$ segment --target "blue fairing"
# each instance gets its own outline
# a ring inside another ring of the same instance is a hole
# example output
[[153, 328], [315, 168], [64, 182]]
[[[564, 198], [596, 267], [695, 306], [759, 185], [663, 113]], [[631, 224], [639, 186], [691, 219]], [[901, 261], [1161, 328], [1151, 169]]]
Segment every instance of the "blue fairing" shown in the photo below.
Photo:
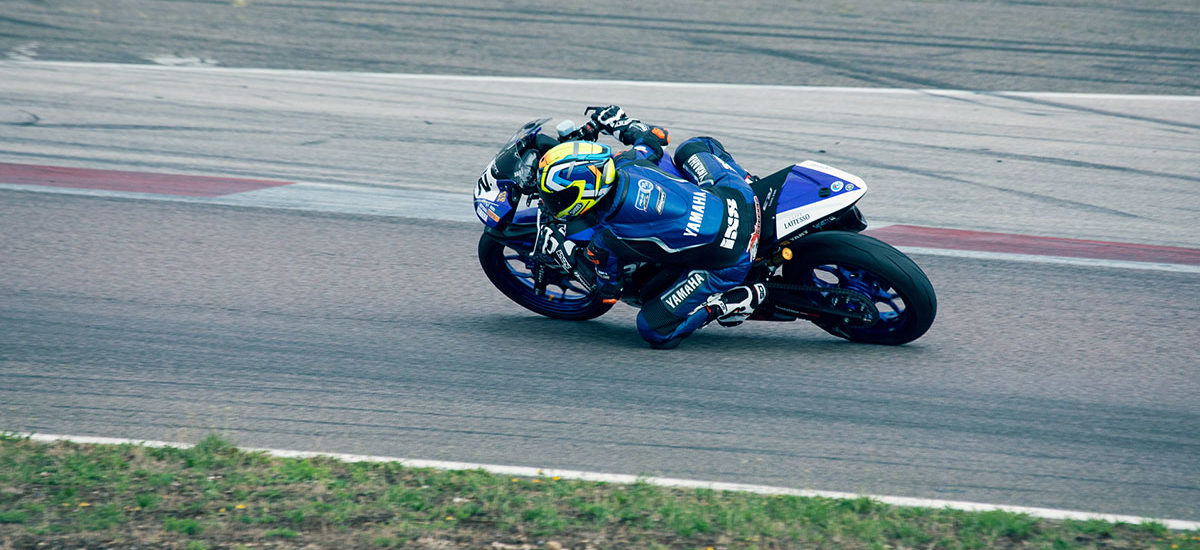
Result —
[[[515, 213], [512, 223], [518, 225], [524, 224], [529, 225], [533, 225], [537, 223], [538, 208], [528, 208], [527, 209], [519, 210]], [[569, 239], [575, 241], [590, 241], [594, 232], [592, 228], [587, 228], [568, 236]]]
[[528, 209], [518, 210], [516, 213], [512, 223], [517, 224], [536, 224], [537, 222], [538, 208], [526, 208]]
[[568, 236], [569, 239], [575, 241], [591, 241], [594, 231], [592, 228], [587, 228], [587, 229], [580, 231]]
[[528, 151], [548, 117], [528, 122], [518, 130], [492, 160], [477, 181], [474, 196], [474, 209], [479, 219], [488, 227], [496, 228], [503, 224], [507, 215], [513, 210], [515, 201], [514, 193], [519, 191], [519, 187], [514, 180], [525, 181], [531, 176], [532, 160], [526, 162], [525, 158], [530, 158]]
[[777, 211], [781, 212], [805, 206], [845, 193], [854, 191], [859, 188], [853, 183], [844, 181], [833, 175], [799, 165], [794, 165], [791, 169], [779, 198]]
[[495, 188], [486, 187], [486, 182], [481, 182], [477, 188], [474, 203], [476, 214], [485, 225], [493, 228], [498, 227], [503, 219], [513, 209], [509, 202], [509, 196], [513, 182], [509, 180], [499, 180], [494, 183]]

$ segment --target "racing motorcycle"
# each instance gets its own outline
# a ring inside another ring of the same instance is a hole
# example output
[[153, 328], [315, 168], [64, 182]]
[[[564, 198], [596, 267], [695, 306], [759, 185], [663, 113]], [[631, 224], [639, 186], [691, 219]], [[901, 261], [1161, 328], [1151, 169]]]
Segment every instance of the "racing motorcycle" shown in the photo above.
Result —
[[[900, 345], [916, 340], [929, 329], [936, 314], [936, 295], [925, 273], [909, 258], [890, 245], [860, 233], [867, 225], [856, 204], [868, 190], [861, 177], [809, 160], [785, 168], [751, 183], [762, 209], [762, 226], [757, 254], [746, 283], [765, 283], [769, 295], [748, 320], [773, 321], [808, 320], [830, 334], [855, 342]], [[548, 268], [532, 250], [540, 226], [551, 221], [539, 208], [535, 165], [543, 153], [558, 143], [574, 140], [596, 141], [601, 131], [594, 120], [578, 128], [569, 119], [557, 126], [557, 139], [541, 132], [549, 117], [526, 122], [500, 150], [479, 179], [474, 192], [474, 210], [485, 226], [478, 245], [478, 259], [487, 277], [505, 296], [535, 313], [558, 319], [587, 321], [611, 310], [616, 300], [605, 300], [572, 272]], [[636, 307], [661, 295], [680, 273], [679, 267], [644, 262], [624, 266], [621, 301]], [[593, 229], [579, 219], [567, 223], [566, 235], [577, 246], [587, 246]], [[658, 166], [668, 174], [685, 179], [669, 155], [664, 154]]]

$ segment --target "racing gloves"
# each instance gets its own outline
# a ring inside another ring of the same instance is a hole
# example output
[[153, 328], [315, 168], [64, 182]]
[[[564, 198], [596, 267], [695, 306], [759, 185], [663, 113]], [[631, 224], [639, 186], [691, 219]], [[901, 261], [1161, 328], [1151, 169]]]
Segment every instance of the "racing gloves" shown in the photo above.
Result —
[[601, 128], [616, 135], [616, 132], [629, 125], [633, 121], [626, 114], [621, 107], [614, 105], [610, 105], [605, 107], [590, 107], [584, 112], [590, 111], [591, 118], [597, 122]]
[[546, 224], [541, 227], [535, 239], [533, 250], [533, 260], [563, 272], [571, 272], [573, 268], [571, 253], [574, 246], [566, 237], [565, 224]]
[[659, 150], [665, 145], [669, 144], [669, 137], [667, 131], [663, 128], [649, 125], [638, 120], [628, 117], [621, 107], [614, 105], [610, 105], [606, 107], [589, 108], [592, 117], [600, 127], [616, 137], [625, 145], [633, 145], [644, 144]]
[[547, 224], [542, 227], [535, 239], [532, 257], [536, 261], [550, 268], [565, 274], [569, 274], [589, 291], [596, 290], [600, 299], [606, 302], [614, 302], [619, 298], [622, 289], [619, 277], [614, 277], [603, 270], [602, 266], [607, 257], [607, 253], [590, 245], [586, 247], [578, 247], [566, 237], [565, 224]]

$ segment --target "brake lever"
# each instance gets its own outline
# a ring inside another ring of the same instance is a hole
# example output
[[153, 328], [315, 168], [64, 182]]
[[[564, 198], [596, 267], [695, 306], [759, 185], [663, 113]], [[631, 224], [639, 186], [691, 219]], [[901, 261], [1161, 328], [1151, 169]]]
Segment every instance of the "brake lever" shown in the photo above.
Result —
[[598, 125], [594, 120], [590, 120], [582, 126], [564, 135], [560, 136], [560, 143], [562, 142], [582, 140], [587, 141], [596, 141], [599, 137], [601, 130]]

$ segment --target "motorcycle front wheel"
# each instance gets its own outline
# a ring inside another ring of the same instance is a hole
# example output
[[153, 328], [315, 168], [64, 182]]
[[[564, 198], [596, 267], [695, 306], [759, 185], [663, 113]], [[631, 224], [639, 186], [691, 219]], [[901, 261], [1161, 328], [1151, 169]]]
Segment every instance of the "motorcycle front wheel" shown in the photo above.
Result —
[[485, 233], [481, 236], [478, 247], [478, 254], [481, 267], [493, 285], [511, 300], [532, 311], [548, 317], [567, 320], [586, 320], [598, 317], [612, 308], [614, 304], [604, 302], [568, 275], [555, 273], [551, 274], [546, 290], [540, 294], [536, 291], [533, 270], [536, 264], [529, 256], [529, 250], [515, 248]]

